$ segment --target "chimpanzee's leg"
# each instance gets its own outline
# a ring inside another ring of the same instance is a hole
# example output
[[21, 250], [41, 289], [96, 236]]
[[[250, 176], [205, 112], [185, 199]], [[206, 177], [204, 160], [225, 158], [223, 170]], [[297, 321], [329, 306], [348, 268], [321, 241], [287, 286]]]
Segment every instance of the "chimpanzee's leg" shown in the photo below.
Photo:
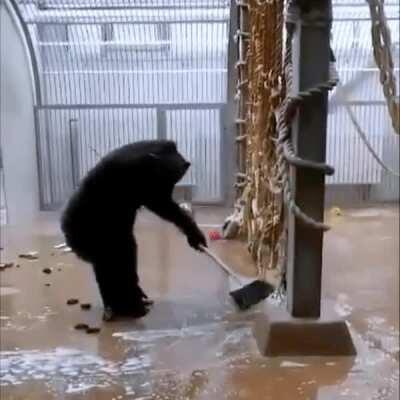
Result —
[[137, 318], [144, 316], [148, 311], [148, 302], [144, 300], [147, 297], [139, 286], [139, 281], [137, 271], [137, 247], [136, 242], [132, 235], [114, 237], [108, 244], [107, 247], [100, 250], [98, 255], [93, 263], [93, 268], [105, 308], [112, 311], [113, 315], [120, 315], [131, 316]]

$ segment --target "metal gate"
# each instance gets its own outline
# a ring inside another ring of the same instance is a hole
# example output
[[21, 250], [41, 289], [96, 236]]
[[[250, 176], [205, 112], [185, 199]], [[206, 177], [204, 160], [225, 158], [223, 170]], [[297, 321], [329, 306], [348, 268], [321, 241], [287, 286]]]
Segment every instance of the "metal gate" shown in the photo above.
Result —
[[229, 1], [213, 0], [186, 1], [170, 0], [135, 1], [32, 1], [16, 0], [15, 4], [30, 38], [35, 61], [38, 97], [35, 109], [39, 176], [42, 209], [57, 209], [63, 204], [79, 181], [101, 156], [118, 146], [141, 139], [170, 138], [176, 140], [180, 151], [191, 160], [193, 167], [185, 180], [195, 186], [194, 199], [197, 203], [220, 203], [224, 196], [223, 189], [225, 176], [223, 154], [224, 113], [227, 95], [227, 62], [229, 27]]

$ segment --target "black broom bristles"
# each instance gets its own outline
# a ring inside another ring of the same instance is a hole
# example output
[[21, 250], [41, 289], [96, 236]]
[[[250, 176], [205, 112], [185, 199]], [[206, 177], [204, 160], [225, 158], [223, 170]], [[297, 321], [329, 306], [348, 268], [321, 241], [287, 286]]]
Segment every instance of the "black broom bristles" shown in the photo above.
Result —
[[[274, 287], [270, 284], [264, 281], [260, 280], [255, 280], [238, 289], [230, 292], [230, 294], [236, 304], [240, 310], [246, 310], [252, 306], [255, 305], [266, 298], [274, 291]], [[230, 276], [234, 279], [242, 286], [242, 280], [240, 276], [236, 273], [213, 253], [209, 248], [201, 246], [201, 249], [212, 259]]]
[[265, 299], [274, 291], [274, 287], [270, 284], [266, 282], [260, 280], [256, 280], [236, 290], [230, 292], [230, 294], [240, 310], [245, 310]]

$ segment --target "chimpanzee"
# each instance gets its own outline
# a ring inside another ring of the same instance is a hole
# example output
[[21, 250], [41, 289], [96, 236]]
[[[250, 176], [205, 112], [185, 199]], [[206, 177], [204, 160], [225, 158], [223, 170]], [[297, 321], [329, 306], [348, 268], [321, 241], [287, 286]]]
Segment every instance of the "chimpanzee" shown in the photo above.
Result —
[[189, 245], [200, 252], [203, 246], [207, 246], [205, 237], [195, 222], [172, 198], [174, 186], [185, 174], [191, 164], [177, 151], [176, 144], [172, 141], [151, 140], [132, 143], [116, 149], [101, 159], [94, 168], [90, 170], [68, 202], [61, 219], [61, 226], [67, 243], [80, 258], [92, 264], [107, 316], [130, 316], [136, 318], [144, 316], [149, 310], [150, 301], [139, 285], [137, 266], [137, 246], [133, 231], [137, 210], [144, 206], [162, 218], [175, 224], [187, 237]]

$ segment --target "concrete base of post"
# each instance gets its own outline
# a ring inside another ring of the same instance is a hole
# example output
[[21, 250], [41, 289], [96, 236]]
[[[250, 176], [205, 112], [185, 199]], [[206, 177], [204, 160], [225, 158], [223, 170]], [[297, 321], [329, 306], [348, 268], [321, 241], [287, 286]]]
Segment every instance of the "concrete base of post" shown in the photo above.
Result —
[[335, 311], [331, 302], [323, 302], [321, 309], [321, 317], [317, 319], [301, 318], [294, 318], [288, 313], [286, 309], [273, 306], [265, 302], [264, 309], [256, 319], [253, 331], [261, 354], [265, 356], [356, 356], [356, 350], [352, 340], [350, 332], [345, 321], [339, 317]]

